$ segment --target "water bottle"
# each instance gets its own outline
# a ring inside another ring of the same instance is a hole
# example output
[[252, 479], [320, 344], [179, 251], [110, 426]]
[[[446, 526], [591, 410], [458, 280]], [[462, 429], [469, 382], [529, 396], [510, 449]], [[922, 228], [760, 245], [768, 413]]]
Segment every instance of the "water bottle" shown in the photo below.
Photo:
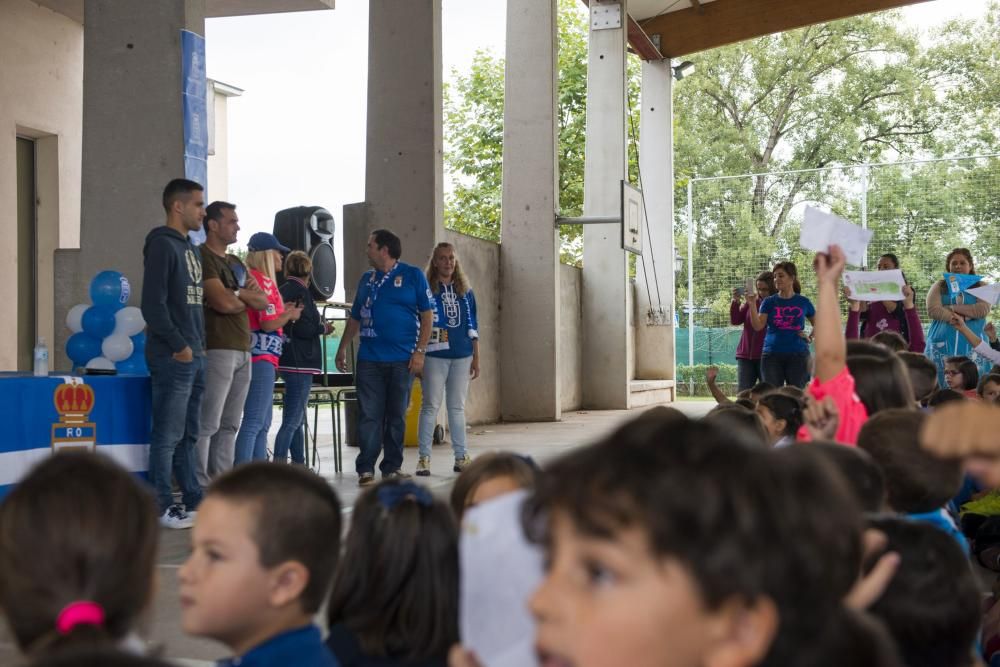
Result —
[[44, 337], [39, 337], [34, 348], [34, 366], [33, 368], [34, 376], [48, 376], [48, 351]]

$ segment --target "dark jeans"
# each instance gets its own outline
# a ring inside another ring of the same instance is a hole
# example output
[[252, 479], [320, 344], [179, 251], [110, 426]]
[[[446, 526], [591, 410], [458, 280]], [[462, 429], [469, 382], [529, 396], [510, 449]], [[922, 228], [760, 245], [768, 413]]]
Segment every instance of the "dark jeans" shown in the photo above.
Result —
[[[273, 454], [273, 460], [279, 462], [286, 462], [290, 448], [293, 463], [305, 464], [303, 440], [300, 433], [305, 419], [309, 392], [312, 385], [313, 376], [307, 373], [281, 372], [285, 383], [285, 392], [281, 426], [276, 436]], [[294, 436], [299, 433], [299, 437]]]
[[202, 491], [196, 476], [196, 442], [199, 431], [201, 406], [205, 383], [205, 358], [197, 355], [190, 363], [179, 362], [169, 356], [148, 358], [152, 392], [152, 426], [149, 451], [149, 480], [154, 489], [161, 514], [173, 504], [172, 474], [183, 491], [183, 502], [187, 510], [195, 512], [202, 498]]
[[355, 377], [359, 411], [359, 423], [358, 427], [360, 451], [356, 461], [357, 473], [372, 473], [380, 452], [384, 455], [379, 468], [384, 475], [399, 470], [403, 462], [403, 441], [405, 429], [405, 412], [408, 406], [411, 381], [407, 362], [380, 362], [358, 361]]
[[737, 358], [738, 392], [750, 389], [762, 379], [761, 372], [761, 359], [745, 359]]
[[275, 366], [267, 361], [259, 360], [252, 363], [250, 386], [245, 400], [243, 418], [235, 444], [235, 465], [255, 460], [267, 460], [267, 439], [272, 417], [275, 375], [276, 371]]
[[761, 371], [764, 381], [779, 387], [786, 385], [796, 386], [804, 389], [809, 380], [809, 354], [765, 353], [761, 360]]

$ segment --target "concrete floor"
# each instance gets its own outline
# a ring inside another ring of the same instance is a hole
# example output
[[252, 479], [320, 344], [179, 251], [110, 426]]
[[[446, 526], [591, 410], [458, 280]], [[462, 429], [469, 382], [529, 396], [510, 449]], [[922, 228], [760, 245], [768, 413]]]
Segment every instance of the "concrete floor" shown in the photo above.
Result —
[[[564, 414], [562, 422], [502, 424], [472, 427], [466, 439], [471, 457], [493, 450], [506, 450], [532, 456], [540, 465], [572, 448], [598, 439], [641, 410], [633, 411], [577, 411]], [[161, 535], [158, 563], [159, 589], [144, 633], [152, 647], [161, 647], [165, 656], [179, 664], [201, 667], [227, 655], [226, 648], [217, 643], [185, 636], [180, 628], [177, 572], [190, 551], [190, 532], [163, 529]], [[330, 418], [321, 412], [319, 430], [320, 461], [317, 470], [336, 490], [348, 517], [359, 492], [353, 466], [357, 448], [344, 447], [345, 473], [335, 473]], [[449, 444], [435, 446], [432, 456], [432, 475], [426, 478], [414, 478], [442, 494], [448, 492], [455, 475], [452, 471], [453, 459]], [[5, 629], [0, 631], [0, 665], [17, 665], [19, 656]], [[673, 404], [691, 416], [702, 416], [713, 406], [714, 402], [685, 402]], [[412, 473], [416, 465], [417, 453], [415, 448], [406, 448], [404, 470]], [[275, 435], [281, 414], [276, 410], [271, 435]]]

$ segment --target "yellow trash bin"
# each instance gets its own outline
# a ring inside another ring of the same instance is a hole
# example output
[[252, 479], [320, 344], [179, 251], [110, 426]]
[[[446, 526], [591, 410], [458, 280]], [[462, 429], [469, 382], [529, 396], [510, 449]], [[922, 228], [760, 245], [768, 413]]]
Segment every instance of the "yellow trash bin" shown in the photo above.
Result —
[[409, 404], [406, 411], [405, 418], [404, 447], [417, 447], [419, 436], [418, 432], [419, 426], [419, 417], [422, 401], [422, 386], [419, 378], [414, 378], [411, 388]]

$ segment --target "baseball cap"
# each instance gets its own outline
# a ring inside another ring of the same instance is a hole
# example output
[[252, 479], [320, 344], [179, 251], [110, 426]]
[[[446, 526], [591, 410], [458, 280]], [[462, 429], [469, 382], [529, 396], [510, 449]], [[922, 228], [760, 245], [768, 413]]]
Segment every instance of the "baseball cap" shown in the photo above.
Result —
[[257, 232], [251, 236], [248, 242], [248, 250], [252, 252], [256, 251], [275, 250], [285, 253], [290, 252], [291, 249], [281, 244], [273, 234], [265, 232]]

